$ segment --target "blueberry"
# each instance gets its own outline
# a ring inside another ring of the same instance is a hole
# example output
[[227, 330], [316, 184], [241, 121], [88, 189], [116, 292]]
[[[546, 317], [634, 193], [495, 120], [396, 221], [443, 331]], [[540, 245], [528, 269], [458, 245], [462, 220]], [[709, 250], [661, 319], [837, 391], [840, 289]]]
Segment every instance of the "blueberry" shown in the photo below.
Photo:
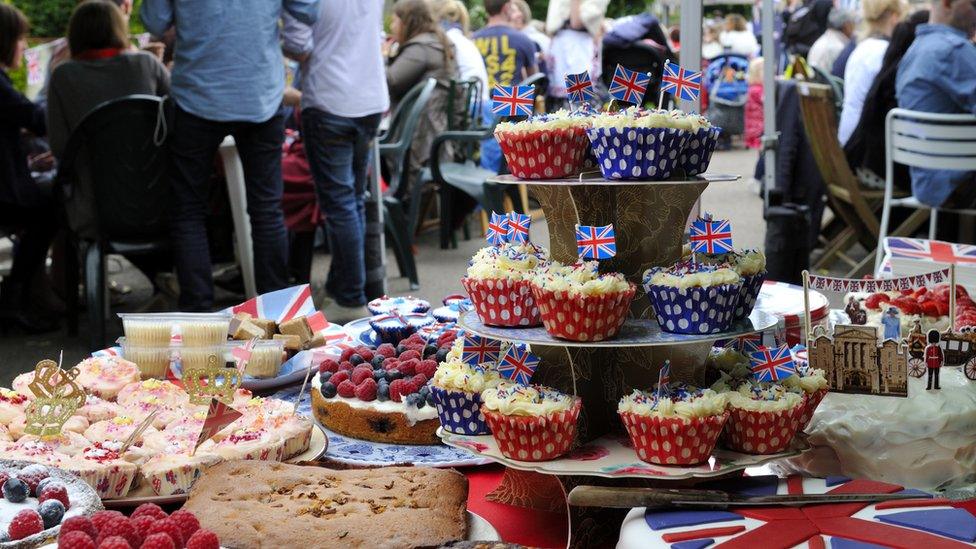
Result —
[[405, 401], [408, 406], [413, 406], [418, 408], [422, 408], [425, 402], [423, 398], [417, 393], [413, 393], [405, 396]]
[[337, 389], [335, 385], [329, 382], [327, 382], [322, 384], [321, 389], [322, 396], [326, 398], [331, 398], [335, 397], [337, 393]]
[[389, 401], [389, 384], [379, 384], [377, 388], [377, 399], [380, 401]]
[[419, 393], [422, 397], [426, 398], [430, 393], [430, 389], [429, 386], [425, 385], [419, 389]]
[[327, 382], [331, 377], [333, 373], [334, 372], [324, 371], [325, 372], [320, 372], [320, 381], [323, 383]]
[[376, 354], [371, 361], [371, 365], [375, 368], [381, 368], [386, 357], [382, 355], [378, 354]]
[[435, 359], [439, 362], [446, 362], [448, 353], [450, 349], [444, 348], [436, 350], [438, 351], [435, 354]]
[[431, 394], [427, 395], [426, 402], [427, 400], [427, 405], [431, 406], [436, 408], [436, 404], [437, 404], [433, 394], [432, 392]]
[[427, 345], [424, 349], [423, 355], [425, 358], [435, 354], [438, 352], [438, 348], [434, 345]]
[[373, 372], [373, 376], [374, 380], [379, 381], [385, 379], [386, 372], [384, 370], [380, 369], [375, 369]]
[[386, 377], [389, 381], [393, 381], [404, 377], [402, 373], [398, 369], [394, 368], [386, 371]]
[[349, 361], [351, 363], [355, 366], [356, 365], [362, 364], [365, 360], [358, 354], [354, 354], [350, 356]]
[[40, 494], [44, 488], [51, 484], [60, 485], [64, 485], [61, 481], [56, 478], [52, 477], [48, 477], [43, 479], [39, 482], [35, 491], [36, 494]]
[[398, 356], [404, 353], [408, 350], [406, 346], [402, 344], [398, 344], [396, 348], [396, 356]]
[[7, 531], [0, 531], [0, 543], [5, 543], [10, 541], [10, 537]]
[[4, 498], [13, 503], [23, 502], [27, 497], [29, 492], [29, 488], [26, 483], [16, 478], [10, 478], [3, 484], [2, 491]]
[[43, 524], [45, 529], [58, 525], [61, 521], [65, 513], [64, 505], [60, 501], [53, 499], [44, 501], [40, 504], [37, 510], [43, 520]]

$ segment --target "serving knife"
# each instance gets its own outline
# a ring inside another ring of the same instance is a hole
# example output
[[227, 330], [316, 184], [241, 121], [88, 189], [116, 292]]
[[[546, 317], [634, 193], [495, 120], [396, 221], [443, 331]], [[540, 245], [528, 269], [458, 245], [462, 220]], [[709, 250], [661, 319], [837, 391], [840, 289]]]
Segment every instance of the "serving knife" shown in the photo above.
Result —
[[717, 490], [671, 489], [629, 487], [607, 487], [582, 485], [575, 487], [568, 496], [569, 505], [591, 507], [622, 508], [644, 507], [655, 508], [672, 507], [676, 508], [721, 509], [736, 507], [798, 506], [823, 503], [828, 504], [860, 502], [875, 502], [908, 499], [919, 499], [918, 494], [821, 494], [742, 496]]

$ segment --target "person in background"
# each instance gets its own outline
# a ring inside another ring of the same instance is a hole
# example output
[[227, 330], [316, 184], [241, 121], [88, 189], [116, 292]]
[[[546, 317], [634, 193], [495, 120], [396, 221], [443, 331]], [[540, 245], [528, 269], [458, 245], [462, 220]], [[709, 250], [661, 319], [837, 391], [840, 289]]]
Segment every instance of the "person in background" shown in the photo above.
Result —
[[859, 42], [847, 62], [844, 77], [844, 101], [839, 122], [838, 137], [842, 146], [846, 144], [854, 130], [860, 117], [866, 95], [879, 71], [892, 31], [907, 10], [904, 0], [863, 0], [862, 5], [862, 17], [867, 26], [867, 36]]
[[789, 54], [806, 56], [813, 44], [827, 29], [829, 12], [833, 7], [833, 0], [790, 0], [789, 6], [782, 14], [785, 25], [783, 32], [783, 44], [787, 53]]
[[750, 61], [748, 69], [748, 94], [745, 109], [745, 130], [743, 136], [745, 146], [750, 149], [759, 149], [761, 145], [761, 139], [764, 129], [764, 116], [763, 107], [764, 103], [763, 92], [763, 71], [764, 61], [762, 57], [756, 57]]
[[549, 51], [548, 74], [549, 86], [546, 94], [557, 104], [566, 101], [565, 75], [588, 71], [594, 84], [599, 80], [602, 70], [602, 52], [601, 43], [604, 32], [605, 11], [610, 0], [550, 0], [546, 20], [546, 31], [553, 36]]
[[58, 325], [55, 319], [31, 310], [30, 289], [36, 278], [44, 273], [44, 265], [50, 245], [59, 228], [59, 214], [53, 198], [43, 191], [31, 177], [32, 166], [22, 138], [23, 129], [42, 137], [46, 132], [44, 110], [16, 90], [8, 73], [21, 67], [29, 24], [22, 13], [14, 7], [0, 2], [0, 103], [0, 228], [19, 237], [14, 252], [10, 274], [4, 278], [0, 287], [0, 329], [5, 331], [12, 326], [29, 333], [53, 331]]
[[751, 58], [758, 52], [759, 46], [755, 36], [748, 28], [746, 19], [742, 15], [735, 13], [725, 16], [724, 28], [719, 37], [719, 42], [726, 53], [743, 56], [744, 57]]
[[394, 108], [413, 87], [432, 78], [437, 79], [437, 85], [419, 123], [411, 146], [407, 181], [401, 181], [396, 193], [402, 198], [409, 196], [410, 185], [416, 184], [421, 170], [428, 160], [433, 139], [447, 129], [447, 91], [451, 80], [459, 77], [453, 46], [435, 19], [426, 0], [398, 0], [393, 7], [393, 17], [391, 23], [391, 33], [398, 47], [395, 57], [391, 58], [386, 70], [386, 81]]
[[817, 39], [811, 47], [807, 56], [807, 60], [810, 65], [818, 68], [825, 72], [830, 73], [834, 63], [846, 46], [850, 42], [854, 32], [855, 21], [853, 13], [843, 8], [836, 7], [831, 10], [828, 20], [828, 28], [821, 37]]
[[676, 53], [680, 53], [680, 27], [676, 26], [672, 26], [669, 31], [669, 35], [668, 36], [670, 44], [669, 46], [672, 51]]
[[511, 0], [511, 23], [513, 27], [523, 33], [535, 43], [537, 47], [536, 63], [540, 71], [545, 72], [544, 67], [544, 57], [550, 49], [551, 38], [536, 27], [536, 23], [542, 23], [534, 20], [531, 8], [525, 0]]
[[490, 96], [490, 91], [488, 87], [488, 77], [484, 61], [477, 47], [469, 37], [469, 19], [468, 12], [463, 3], [458, 0], [429, 0], [435, 19], [439, 22], [446, 35], [453, 45], [460, 81], [466, 81], [474, 79], [481, 83], [482, 95], [482, 101], [487, 101]]
[[301, 124], [304, 149], [314, 181], [317, 201], [324, 215], [332, 258], [325, 286], [326, 292], [346, 314], [362, 308], [366, 302], [365, 236], [366, 232], [365, 202], [370, 145], [377, 132], [382, 115], [390, 106], [381, 47], [383, 0], [330, 0], [321, 3], [315, 23], [309, 26], [287, 12], [284, 17], [283, 48], [288, 55], [300, 62]]
[[707, 25], [704, 30], [701, 49], [703, 60], [710, 60], [724, 53], [724, 48], [719, 41], [720, 31], [719, 27], [712, 25]]
[[172, 231], [176, 267], [180, 289], [179, 306], [184, 311], [209, 311], [214, 305], [212, 268], [206, 226], [208, 186], [218, 148], [227, 135], [233, 136], [243, 166], [248, 214], [251, 223], [257, 293], [265, 293], [288, 286], [287, 252], [288, 240], [282, 210], [281, 148], [284, 137], [284, 118], [281, 109], [285, 81], [279, 37], [279, 21], [284, 10], [308, 25], [314, 23], [318, 12], [318, 0], [239, 0], [232, 2], [203, 2], [188, 0], [144, 0], [139, 13], [146, 28], [158, 37], [174, 26], [176, 35], [171, 94], [176, 105], [169, 137], [170, 165], [169, 172], [174, 201]]
[[[976, 114], [976, 46], [972, 43], [976, 32], [976, 4], [971, 0], [933, 0], [929, 24], [918, 26], [915, 40], [899, 64], [896, 81], [896, 92], [899, 107], [919, 111], [934, 113], [965, 113]], [[976, 173], [911, 167], [912, 193], [919, 201], [934, 207], [967, 208], [976, 204]]]

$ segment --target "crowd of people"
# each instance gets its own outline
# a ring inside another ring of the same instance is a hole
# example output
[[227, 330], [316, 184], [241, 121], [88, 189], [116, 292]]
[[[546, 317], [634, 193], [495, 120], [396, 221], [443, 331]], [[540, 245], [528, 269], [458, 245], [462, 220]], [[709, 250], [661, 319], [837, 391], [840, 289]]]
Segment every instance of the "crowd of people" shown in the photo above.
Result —
[[[495, 85], [513, 85], [541, 73], [547, 109], [566, 105], [565, 74], [589, 71], [600, 97], [605, 97], [605, 49], [639, 45], [660, 59], [676, 59], [681, 46], [678, 28], [666, 29], [649, 12], [611, 21], [605, 18], [609, 0], [553, 0], [539, 21], [524, 0], [483, 0], [487, 23], [473, 32], [465, 4], [457, 0], [396, 0], [386, 35], [384, 31], [384, 2], [377, 0], [249, 0], [229, 3], [143, 0], [138, 16], [157, 41], [146, 51], [133, 46], [127, 27], [133, 0], [85, 0], [76, 7], [67, 26], [67, 47], [57, 54], [41, 97], [33, 103], [15, 89], [7, 73], [21, 65], [29, 25], [23, 15], [5, 2], [0, 7], [0, 175], [0, 228], [18, 235], [13, 267], [0, 289], [0, 322], [39, 332], [56, 327], [56, 316], [36, 308], [29, 288], [44, 275], [44, 261], [59, 230], [59, 198], [32, 175], [53, 168], [84, 115], [105, 101], [134, 94], [169, 97], [168, 143], [172, 256], [137, 265], [149, 274], [176, 268], [180, 309], [191, 312], [214, 308], [211, 248], [208, 239], [209, 192], [218, 148], [227, 135], [233, 136], [243, 167], [253, 244], [256, 286], [261, 293], [288, 286], [290, 238], [282, 207], [282, 149], [286, 127], [297, 127], [333, 257], [324, 290], [338, 306], [355, 310], [365, 304], [365, 200], [372, 143], [384, 119], [418, 83], [437, 82], [413, 140], [406, 177], [394, 191], [404, 201], [429, 163], [431, 141], [447, 129], [449, 94], [456, 81], [476, 81], [483, 127], [496, 122], [486, 104]], [[933, 112], [976, 112], [976, 8], [971, 0], [934, 0], [930, 11], [911, 10], [902, 0], [862, 0], [859, 14], [834, 6], [832, 0], [791, 0], [776, 23], [777, 45], [784, 55], [802, 55], [815, 70], [843, 78], [845, 89], [839, 136], [853, 166], [883, 177], [884, 148], [877, 145], [886, 112], [896, 106]], [[702, 67], [721, 56], [745, 59], [741, 71], [719, 66], [718, 79], [738, 79], [731, 92], [744, 99], [729, 124], [740, 124], [746, 146], [760, 147], [763, 95], [758, 19], [731, 12], [703, 25]], [[914, 169], [910, 181], [921, 201], [935, 205], [968, 203], [976, 194], [971, 175]], [[489, 138], [480, 149], [480, 165], [495, 172], [503, 169], [501, 152]], [[23, 132], [46, 137], [50, 154], [29, 151]], [[298, 64], [293, 83], [286, 84], [283, 56]], [[729, 104], [713, 87], [710, 110]], [[67, 229], [78, 232], [81, 219], [68, 215]], [[76, 186], [94, 185], [80, 169]]]

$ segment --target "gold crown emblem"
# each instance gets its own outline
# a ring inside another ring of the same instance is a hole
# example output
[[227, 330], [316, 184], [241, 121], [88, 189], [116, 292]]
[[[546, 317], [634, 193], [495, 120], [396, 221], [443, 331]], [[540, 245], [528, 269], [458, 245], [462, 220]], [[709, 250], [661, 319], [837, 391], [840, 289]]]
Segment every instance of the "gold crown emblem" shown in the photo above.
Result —
[[45, 437], [60, 435], [64, 424], [86, 401], [84, 390], [74, 381], [80, 371], [76, 368], [63, 370], [53, 360], [43, 360], [36, 365], [33, 379], [28, 386], [35, 397], [26, 410], [26, 418], [25, 433]]
[[228, 405], [233, 402], [234, 395], [242, 380], [242, 374], [235, 368], [228, 368], [220, 366], [216, 354], [208, 357], [206, 366], [202, 368], [186, 368], [183, 373], [183, 382], [191, 403], [196, 404], [209, 404], [212, 397]]

